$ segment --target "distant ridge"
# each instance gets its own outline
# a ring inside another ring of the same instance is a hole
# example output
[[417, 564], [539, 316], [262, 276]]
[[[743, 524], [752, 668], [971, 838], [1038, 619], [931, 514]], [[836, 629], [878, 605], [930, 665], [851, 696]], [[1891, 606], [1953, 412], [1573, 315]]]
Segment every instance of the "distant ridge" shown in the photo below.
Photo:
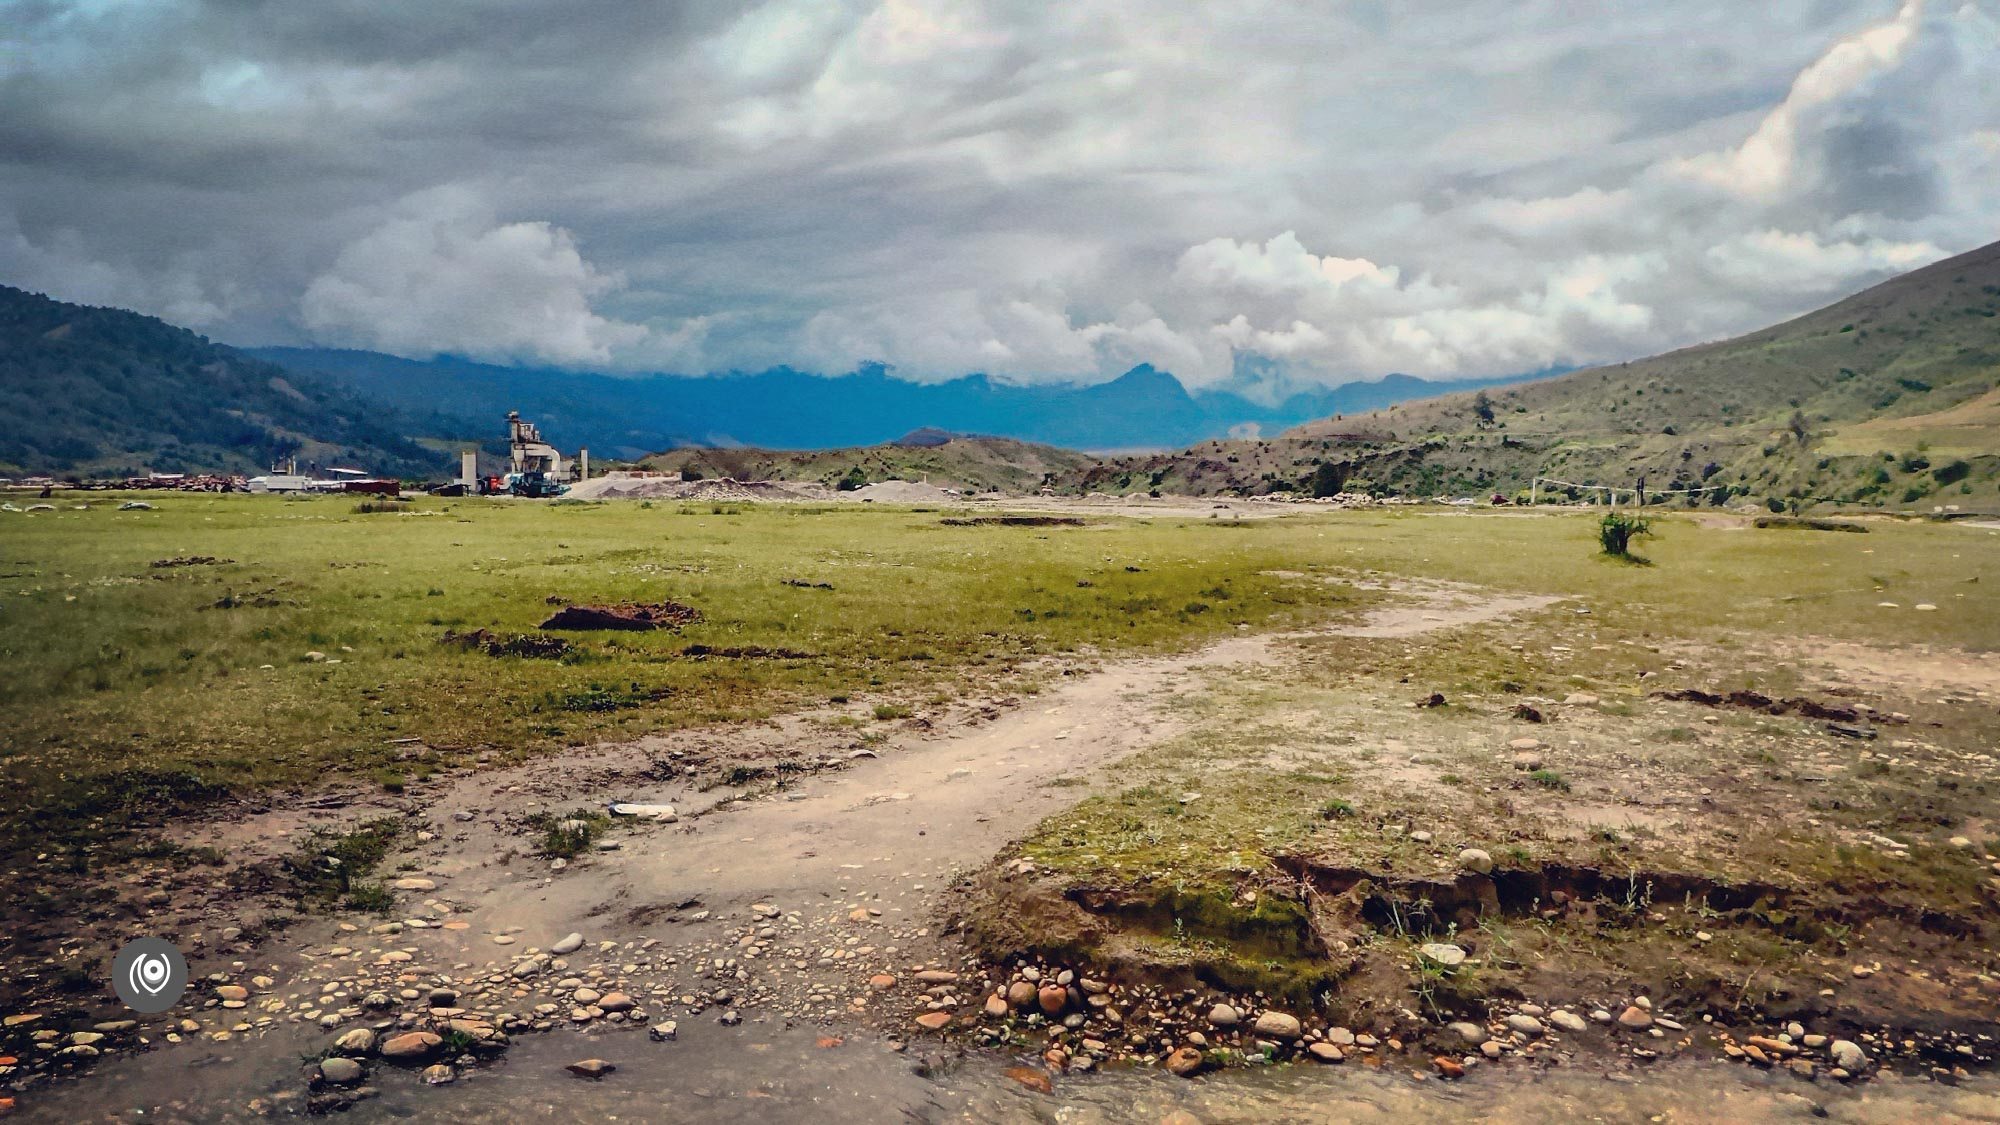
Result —
[[647, 457], [643, 463], [647, 469], [681, 472], [688, 477], [815, 482], [834, 488], [851, 489], [890, 480], [918, 481], [968, 492], [1031, 493], [1057, 477], [1097, 464], [1092, 455], [1000, 437], [958, 435], [927, 427], [890, 442], [869, 446], [807, 451], [780, 451], [746, 448], [683, 448]]
[[365, 467], [370, 472], [419, 477], [440, 474], [448, 458], [408, 436], [420, 427], [323, 380], [291, 372], [162, 321], [124, 310], [76, 305], [0, 285], [0, 475], [125, 476], [156, 472], [246, 472], [264, 470], [277, 458]]

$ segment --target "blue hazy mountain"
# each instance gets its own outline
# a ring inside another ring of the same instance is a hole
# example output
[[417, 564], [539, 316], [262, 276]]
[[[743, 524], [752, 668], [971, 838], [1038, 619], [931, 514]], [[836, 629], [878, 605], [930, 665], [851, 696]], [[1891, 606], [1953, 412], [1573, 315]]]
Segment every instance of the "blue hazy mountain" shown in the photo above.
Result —
[[1229, 391], [1189, 391], [1171, 374], [1143, 365], [1103, 384], [1014, 385], [977, 374], [935, 384], [911, 382], [873, 365], [845, 375], [826, 376], [785, 369], [694, 377], [667, 375], [621, 376], [487, 364], [451, 357], [417, 361], [364, 351], [257, 347], [250, 353], [294, 371], [321, 377], [366, 398], [413, 413], [498, 423], [508, 410], [520, 410], [563, 447], [587, 447], [600, 456], [627, 458], [683, 446], [754, 446], [777, 449], [817, 449], [881, 443], [922, 427], [999, 436], [1090, 451], [1179, 448], [1251, 424], [1269, 434], [1309, 420], [1385, 407], [1405, 400], [1535, 377], [1435, 382], [1398, 375], [1293, 396], [1270, 406]]

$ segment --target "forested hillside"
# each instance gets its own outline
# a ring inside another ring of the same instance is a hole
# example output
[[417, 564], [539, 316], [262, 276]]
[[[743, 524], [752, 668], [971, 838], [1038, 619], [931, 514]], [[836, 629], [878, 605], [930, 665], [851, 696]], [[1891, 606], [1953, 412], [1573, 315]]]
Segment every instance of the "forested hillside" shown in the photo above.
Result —
[[407, 436], [418, 431], [450, 436], [458, 426], [440, 418], [413, 425], [404, 415], [365, 403], [342, 389], [288, 372], [163, 321], [127, 311], [74, 305], [0, 285], [0, 474], [114, 475], [160, 472], [259, 471], [280, 457], [361, 466], [372, 472], [414, 477], [440, 475], [449, 459], [445, 452]]

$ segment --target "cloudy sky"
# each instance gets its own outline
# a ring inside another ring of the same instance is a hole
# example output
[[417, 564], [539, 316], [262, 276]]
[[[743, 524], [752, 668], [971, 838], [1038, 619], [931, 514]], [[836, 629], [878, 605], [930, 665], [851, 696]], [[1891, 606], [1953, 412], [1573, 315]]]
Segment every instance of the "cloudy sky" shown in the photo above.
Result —
[[237, 343], [314, 343], [614, 370], [694, 372], [787, 364], [831, 373], [882, 360], [913, 379], [986, 371], [1007, 379], [1093, 381], [1148, 361], [1194, 385], [1338, 383], [1397, 371], [1435, 377], [1505, 373], [1636, 356], [1757, 327], [1908, 268], [2000, 238], [2000, 0], [1526, 0], [1148, 3], [1131, 0], [548, 4], [543, 0], [0, 0], [0, 281], [80, 301], [138, 308]]

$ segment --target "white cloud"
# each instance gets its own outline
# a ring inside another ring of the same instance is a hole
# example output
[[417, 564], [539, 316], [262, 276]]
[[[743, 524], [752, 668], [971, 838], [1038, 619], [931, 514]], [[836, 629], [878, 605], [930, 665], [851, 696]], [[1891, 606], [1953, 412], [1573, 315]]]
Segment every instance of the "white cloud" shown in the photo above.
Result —
[[331, 269], [309, 284], [299, 306], [304, 324], [320, 338], [416, 357], [448, 352], [478, 357], [576, 364], [609, 364], [615, 350], [633, 348], [647, 339], [646, 328], [597, 315], [590, 300], [621, 287], [621, 277], [600, 272], [582, 257], [570, 232], [543, 221], [501, 223], [469, 193], [445, 190], [407, 199], [385, 223], [343, 248]]
[[974, 370], [1017, 380], [1059, 378], [1090, 382], [1146, 362], [1173, 371], [1192, 383], [1218, 379], [1227, 373], [1227, 352], [1173, 329], [1147, 305], [1134, 302], [1106, 320], [1078, 323], [1060, 292], [1048, 289], [989, 300], [975, 290], [961, 289], [854, 313], [820, 313], [805, 328], [805, 355], [822, 370], [847, 370], [866, 362], [887, 361], [911, 378], [948, 378]]
[[1769, 197], [1793, 183], [1801, 131], [1807, 114], [1856, 91], [1872, 78], [1895, 67], [1902, 60], [1918, 30], [1926, 0], [1905, 0], [1894, 18], [1840, 41], [1798, 75], [1784, 101], [1774, 108], [1743, 143], [1724, 152], [1707, 153], [1672, 164], [1671, 169], [1718, 189], [1754, 197]]
[[1009, 380], [1098, 380], [1147, 361], [1194, 383], [1270, 389], [1403, 373], [1471, 376], [1631, 357], [1763, 326], [1921, 262], [1991, 240], [2000, 218], [2000, 27], [1988, 2], [1611, 0], [1579, 20], [1572, 4], [1308, 5], [1269, 0], [1172, 7], [1122, 0], [1030, 5], [1004, 0], [730, 0], [658, 10], [613, 4], [479, 21], [447, 5], [408, 5], [359, 24], [339, 5], [292, 5], [252, 23], [212, 0], [101, 11], [51, 0], [0, 28], [0, 215], [0, 272], [71, 295], [158, 311], [242, 342], [319, 342], [628, 369], [847, 368], [872, 359], [924, 380], [983, 370]]
[[1769, 229], [1749, 233], [1709, 249], [1707, 257], [1715, 272], [1730, 282], [1750, 287], [1794, 291], [1820, 292], [1853, 277], [1912, 269], [1944, 257], [1944, 252], [1928, 241], [1898, 242], [1875, 238], [1848, 240], [1824, 240], [1812, 232], [1787, 232]]
[[1383, 268], [1366, 259], [1314, 255], [1305, 248], [1294, 231], [1287, 230], [1260, 246], [1220, 237], [1190, 248], [1180, 257], [1175, 279], [1192, 285], [1219, 288], [1237, 288], [1280, 293], [1321, 293], [1354, 284], [1358, 288], [1395, 289], [1400, 273], [1396, 267]]

